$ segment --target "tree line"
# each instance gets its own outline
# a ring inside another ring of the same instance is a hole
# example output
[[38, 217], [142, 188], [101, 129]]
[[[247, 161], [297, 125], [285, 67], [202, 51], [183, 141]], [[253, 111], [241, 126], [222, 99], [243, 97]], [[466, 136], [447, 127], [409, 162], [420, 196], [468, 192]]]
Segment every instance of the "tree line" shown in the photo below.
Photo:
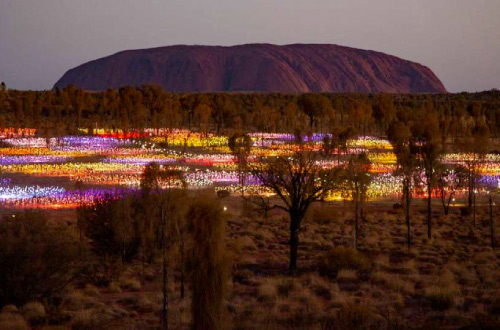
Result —
[[206, 131], [220, 132], [230, 129], [256, 130], [270, 132], [293, 132], [296, 128], [317, 132], [331, 131], [334, 127], [350, 125], [360, 134], [384, 134], [395, 119], [406, 121], [422, 112], [433, 111], [436, 115], [440, 129], [445, 137], [460, 137], [471, 132], [478, 123], [484, 123], [495, 138], [500, 132], [500, 92], [496, 90], [478, 93], [442, 94], [338, 94], [318, 93], [314, 94], [284, 93], [173, 93], [164, 91], [161, 87], [153, 85], [138, 87], [128, 86], [103, 92], [86, 91], [70, 85], [62, 89], [47, 91], [19, 91], [0, 88], [0, 126], [25, 127], [37, 128], [40, 132], [50, 134], [72, 134], [80, 127], [95, 127], [129, 129], [139, 129], [147, 127], [159, 127], [185, 128]]

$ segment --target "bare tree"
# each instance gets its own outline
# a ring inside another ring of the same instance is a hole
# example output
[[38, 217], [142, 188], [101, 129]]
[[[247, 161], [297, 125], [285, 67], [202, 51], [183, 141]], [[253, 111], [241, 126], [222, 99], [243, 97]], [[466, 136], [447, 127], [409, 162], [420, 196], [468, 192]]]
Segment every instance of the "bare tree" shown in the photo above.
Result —
[[358, 250], [359, 226], [359, 217], [363, 218], [363, 210], [368, 188], [371, 182], [371, 176], [369, 172], [370, 162], [366, 154], [363, 153], [358, 155], [354, 155], [350, 157], [349, 162], [345, 170], [346, 186], [349, 197], [353, 200], [355, 207], [355, 246]]
[[301, 223], [311, 203], [322, 200], [324, 196], [336, 186], [339, 170], [330, 170], [324, 169], [316, 164], [317, 154], [301, 150], [290, 157], [263, 158], [252, 167], [251, 172], [263, 185], [275, 193], [283, 203], [285, 205], [274, 205], [275, 208], [280, 208], [289, 214], [290, 222], [290, 251], [289, 270], [293, 272], [297, 271], [297, 255], [299, 243], [299, 235]]
[[[160, 247], [162, 259], [162, 308], [160, 317], [161, 329], [168, 330], [168, 305], [169, 301], [168, 290], [168, 255], [169, 235], [172, 231], [171, 229], [174, 225], [175, 221], [169, 221], [170, 218], [177, 219], [180, 217], [181, 209], [183, 203], [179, 203], [180, 200], [176, 194], [171, 191], [172, 184], [172, 180], [182, 180], [183, 171], [165, 169], [156, 163], [151, 163], [146, 166], [141, 181], [141, 187], [144, 194], [149, 194], [153, 192], [156, 194], [154, 199], [158, 205], [159, 211], [159, 215]], [[161, 185], [166, 184], [167, 190], [163, 191]]]
[[458, 144], [461, 150], [469, 154], [465, 162], [465, 166], [468, 172], [468, 205], [469, 209], [472, 208], [474, 225], [476, 225], [476, 207], [477, 181], [480, 176], [479, 171], [479, 166], [486, 156], [488, 152], [490, 144], [490, 133], [488, 127], [484, 124], [476, 123], [471, 135], [461, 140]]
[[397, 121], [392, 123], [389, 127], [387, 134], [392, 145], [397, 158], [397, 166], [395, 174], [402, 177], [402, 191], [406, 225], [407, 227], [407, 237], [408, 249], [411, 249], [411, 218], [410, 206], [412, 197], [412, 188], [415, 182], [415, 177], [417, 161], [415, 155], [412, 151], [411, 144], [411, 132], [408, 126], [401, 122]]
[[440, 157], [443, 151], [442, 142], [442, 138], [440, 132], [439, 122], [435, 113], [428, 113], [421, 119], [425, 120], [426, 125], [419, 125], [417, 124], [412, 126], [412, 138], [411, 144], [412, 152], [417, 155], [420, 167], [423, 169], [427, 191], [427, 235], [430, 240], [432, 236], [432, 189], [435, 185], [436, 181], [435, 173], [440, 164]]

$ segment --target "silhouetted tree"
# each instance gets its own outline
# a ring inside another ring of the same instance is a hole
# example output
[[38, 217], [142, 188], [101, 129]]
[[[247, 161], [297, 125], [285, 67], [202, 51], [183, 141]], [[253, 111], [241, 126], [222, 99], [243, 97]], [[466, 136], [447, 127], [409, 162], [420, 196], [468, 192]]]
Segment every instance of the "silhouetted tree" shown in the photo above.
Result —
[[369, 172], [371, 164], [365, 152], [360, 154], [351, 156], [347, 167], [344, 172], [347, 183], [347, 190], [349, 197], [353, 200], [355, 208], [355, 248], [358, 249], [359, 225], [359, 217], [363, 218], [363, 209], [366, 198], [368, 188], [371, 182], [371, 176]]
[[337, 185], [338, 171], [334, 170], [325, 170], [316, 164], [317, 154], [301, 150], [291, 157], [263, 158], [252, 167], [252, 172], [259, 180], [266, 187], [275, 193], [285, 205], [274, 205], [274, 207], [279, 208], [287, 212], [290, 218], [290, 251], [289, 270], [295, 272], [297, 268], [297, 255], [299, 243], [299, 235], [301, 223], [309, 207], [312, 203], [320, 200]]
[[408, 249], [411, 249], [411, 226], [410, 222], [411, 214], [410, 207], [412, 196], [412, 189], [415, 179], [417, 160], [411, 146], [411, 131], [409, 127], [401, 122], [397, 121], [392, 123], [389, 127], [387, 134], [390, 141], [393, 146], [397, 159], [397, 166], [395, 174], [402, 176], [402, 191], [404, 208], [406, 225], [407, 225], [407, 237]]

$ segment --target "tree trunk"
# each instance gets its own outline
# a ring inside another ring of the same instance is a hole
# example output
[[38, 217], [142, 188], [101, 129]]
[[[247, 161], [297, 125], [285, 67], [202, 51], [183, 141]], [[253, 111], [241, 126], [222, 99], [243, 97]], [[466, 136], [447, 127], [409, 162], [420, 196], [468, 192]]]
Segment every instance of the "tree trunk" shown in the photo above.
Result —
[[180, 291], [181, 299], [185, 299], [185, 234], [184, 229], [185, 231], [184, 224], [181, 230], [181, 269], [180, 286], [181, 284]]
[[358, 199], [356, 196], [355, 201], [355, 247], [357, 251], [358, 249], [358, 240], [359, 226], [358, 228], [359, 220], [359, 209], [358, 211], [359, 207]]
[[407, 238], [408, 250], [412, 249], [411, 248], [411, 240], [410, 219], [410, 189], [408, 179], [404, 179], [404, 188], [405, 208], [405, 219], [407, 227]]
[[299, 240], [299, 229], [301, 217], [297, 214], [290, 214], [291, 219], [290, 228], [290, 250], [289, 271], [295, 273], [297, 269], [297, 259]]
[[166, 248], [166, 235], [165, 231], [166, 223], [164, 214], [163, 205], [161, 205], [161, 213], [162, 235], [162, 269], [162, 291], [163, 297], [162, 301], [161, 322], [161, 326], [162, 330], [168, 330], [168, 264]]
[[490, 214], [490, 228], [491, 246], [493, 250], [495, 248], [494, 231], [493, 212], [493, 202], [492, 197], [490, 192], [489, 198]]
[[432, 223], [431, 224], [432, 218], [432, 212], [431, 205], [432, 197], [431, 182], [432, 178], [430, 177], [426, 180], [428, 180], [427, 185], [427, 191], [428, 195], [427, 202], [427, 219], [428, 239], [431, 239], [432, 235], [432, 227], [431, 229]]
[[472, 206], [472, 195], [473, 191], [472, 184], [472, 172], [469, 164], [468, 173], [468, 204], [469, 210]]

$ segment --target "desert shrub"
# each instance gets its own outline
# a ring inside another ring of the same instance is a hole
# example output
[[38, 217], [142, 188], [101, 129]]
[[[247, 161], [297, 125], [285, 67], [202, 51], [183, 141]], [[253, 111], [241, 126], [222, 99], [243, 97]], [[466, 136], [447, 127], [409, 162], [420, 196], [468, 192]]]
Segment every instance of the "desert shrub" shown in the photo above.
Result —
[[358, 278], [357, 273], [355, 270], [349, 269], [341, 269], [338, 273], [337, 278], [339, 282], [356, 282]]
[[488, 313], [480, 312], [475, 314], [470, 322], [470, 324], [463, 327], [460, 329], [467, 330], [495, 330], [500, 329], [500, 319], [496, 315], [492, 315]]
[[327, 225], [331, 223], [336, 219], [337, 215], [332, 208], [322, 205], [320, 207], [316, 207], [311, 210], [311, 214], [310, 216], [312, 221], [320, 225]]
[[209, 330], [221, 328], [222, 324], [223, 300], [225, 295], [228, 273], [228, 260], [226, 252], [225, 235], [225, 221], [221, 205], [213, 198], [203, 195], [197, 197], [196, 202], [191, 205], [187, 214], [188, 226], [190, 237], [188, 253], [188, 271], [192, 295], [191, 303], [193, 323], [193, 330], [204, 329]]
[[229, 190], [223, 189], [225, 190], [218, 190], [217, 193], [217, 197], [220, 198], [225, 198], [230, 196], [230, 194]]
[[61, 290], [73, 279], [75, 267], [78, 263], [78, 244], [76, 238], [65, 227], [49, 225], [46, 217], [42, 212], [20, 212], [14, 217], [6, 217], [0, 221], [0, 270], [0, 305], [11, 303], [19, 306], [36, 298], [43, 297], [49, 297]]
[[276, 287], [277, 293], [280, 297], [288, 297], [291, 291], [292, 292], [295, 288], [295, 282], [294, 284], [293, 280], [285, 280], [279, 282]]
[[468, 206], [466, 207], [460, 207], [460, 215], [463, 216], [470, 216], [472, 214], [472, 210], [470, 206], [469, 208]]
[[121, 257], [122, 261], [129, 261], [137, 254], [140, 243], [140, 237], [137, 220], [139, 217], [135, 216], [137, 202], [136, 197], [132, 196], [125, 197], [121, 199], [115, 199], [111, 196], [107, 196], [93, 205], [83, 206], [78, 210], [78, 224], [88, 238], [90, 239], [93, 252], [98, 256], [117, 256]]
[[341, 330], [346, 329], [353, 330], [364, 330], [373, 327], [375, 321], [373, 312], [367, 307], [363, 305], [357, 305], [353, 303], [347, 303], [339, 309], [336, 315], [334, 315], [326, 320], [323, 324], [322, 329]]
[[0, 330], [29, 330], [30, 328], [28, 324], [21, 315], [13, 313], [1, 313], [0, 316]]
[[258, 291], [258, 300], [261, 302], [271, 302], [275, 300], [276, 300], [277, 295], [277, 291], [275, 286], [269, 283], [265, 283], [265, 284], [260, 285]]
[[131, 290], [133, 291], [137, 291], [141, 290], [141, 284], [139, 280], [132, 278], [125, 278], [120, 281], [120, 287], [123, 289]]
[[320, 258], [319, 265], [320, 274], [324, 276], [337, 277], [338, 273], [341, 269], [346, 269], [355, 270], [361, 272], [367, 271], [370, 267], [370, 263], [367, 257], [359, 252], [352, 248], [339, 247], [335, 247], [327, 252]]
[[455, 303], [456, 292], [446, 287], [430, 287], [425, 290], [425, 296], [426, 300], [431, 308], [438, 310], [446, 310], [453, 307]]
[[91, 283], [99, 287], [108, 286], [111, 282], [119, 277], [122, 267], [121, 261], [116, 256], [106, 255], [91, 257], [87, 258], [78, 270], [77, 277], [77, 282], [82, 286], [87, 283]]
[[38, 302], [31, 302], [26, 304], [25, 304], [22, 309], [22, 314], [27, 321], [28, 321], [30, 325], [38, 325], [44, 323], [46, 318], [46, 313], [44, 305]]
[[103, 328], [99, 325], [100, 321], [99, 318], [95, 316], [95, 311], [91, 310], [84, 310], [77, 312], [75, 316], [72, 321], [71, 328], [73, 330], [94, 330]]
[[414, 286], [412, 282], [408, 280], [408, 281], [404, 280], [402, 277], [396, 274], [392, 274], [380, 271], [376, 271], [371, 274], [371, 278], [373, 283], [380, 284], [392, 290], [409, 294], [414, 292]]

